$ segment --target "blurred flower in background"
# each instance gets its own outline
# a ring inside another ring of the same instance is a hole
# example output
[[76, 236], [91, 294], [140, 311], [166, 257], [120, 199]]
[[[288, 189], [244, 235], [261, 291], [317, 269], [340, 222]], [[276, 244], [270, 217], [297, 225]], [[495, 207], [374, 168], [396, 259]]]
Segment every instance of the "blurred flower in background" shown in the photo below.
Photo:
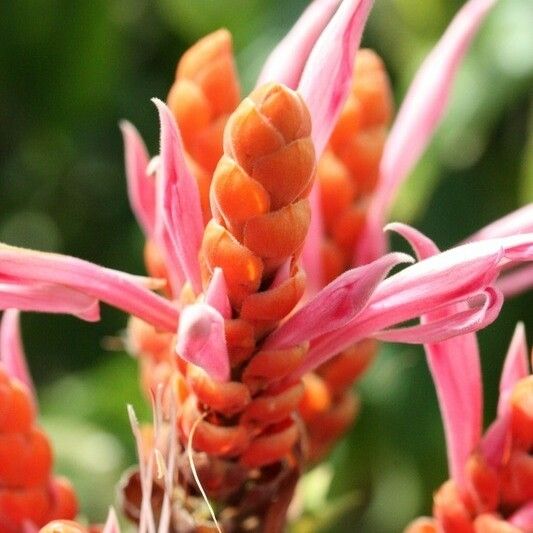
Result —
[[[161, 0], [157, 2], [114, 0], [75, 3], [60, 1], [26, 0], [2, 6], [0, 62], [2, 103], [0, 115], [0, 242], [68, 253], [126, 271], [142, 273], [142, 238], [127, 204], [118, 120], [127, 116], [143, 132], [153, 153], [157, 144], [157, 119], [149, 97], [165, 97], [172, 80], [176, 61], [186, 47], [209, 32], [225, 25], [233, 34], [244, 94], [249, 91], [267, 54], [305, 7], [307, 2], [275, 0]], [[533, 130], [529, 94], [533, 77], [533, 8], [529, 0], [501, 0], [471, 48], [457, 81], [448, 114], [431, 148], [412, 174], [395, 205], [394, 219], [413, 222], [444, 249], [478, 228], [533, 199]], [[387, 346], [363, 383], [361, 395], [364, 408], [357, 426], [332, 457], [333, 470], [326, 464], [313, 474], [309, 484], [322, 490], [304, 490], [300, 505], [309, 511], [309, 530], [353, 531], [356, 519], [360, 531], [398, 532], [412, 517], [429, 512], [431, 493], [446, 477], [445, 454], [437, 404], [420, 349]], [[137, 390], [136, 364], [106, 349], [121, 346], [113, 336], [125, 326], [122, 314], [106, 308], [102, 322], [91, 326], [66, 317], [25, 316], [23, 326], [31, 365], [41, 396], [43, 423], [55, 441], [58, 469], [74, 480], [83, 509], [92, 521], [103, 520], [113, 494], [112, 485], [125, 465], [134, 461], [134, 450], [124, 404], [131, 400], [142, 417], [144, 407]], [[399, 102], [415, 70], [462, 3], [448, 0], [428, 0], [421, 9], [418, 0], [377, 0], [362, 45], [373, 48], [384, 58]], [[498, 375], [506, 345], [517, 319], [526, 320], [526, 330], [532, 326], [530, 294], [507, 304], [498, 322], [480, 335], [486, 381], [487, 420], [494, 419]], [[324, 498], [335, 502], [323, 513]], [[92, 490], [95, 484], [109, 488], [108, 492]], [[324, 525], [315, 521], [318, 510]]]

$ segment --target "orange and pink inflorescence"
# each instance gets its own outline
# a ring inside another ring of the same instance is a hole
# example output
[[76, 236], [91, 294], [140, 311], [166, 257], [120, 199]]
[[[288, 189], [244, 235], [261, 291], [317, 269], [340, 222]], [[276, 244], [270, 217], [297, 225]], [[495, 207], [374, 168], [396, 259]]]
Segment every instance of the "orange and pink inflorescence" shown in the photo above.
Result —
[[[531, 205], [486, 228], [465, 244], [444, 252], [412, 228], [398, 224], [388, 227], [409, 239], [420, 261], [387, 278], [394, 266], [415, 261], [407, 254], [387, 253], [382, 230], [393, 195], [427, 145], [445, 108], [454, 75], [471, 39], [495, 1], [469, 0], [418, 72], [388, 136], [393, 109], [390, 87], [382, 61], [370, 50], [357, 51], [372, 1], [315, 0], [267, 60], [255, 90], [242, 101], [228, 32], [222, 29], [198, 42], [180, 59], [167, 104], [155, 99], [161, 123], [161, 151], [152, 161], [135, 127], [123, 122], [129, 197], [135, 214], [146, 236], [145, 259], [150, 279], [114, 271], [74, 258], [0, 245], [0, 305], [4, 309], [69, 313], [89, 321], [98, 320], [100, 300], [130, 313], [127, 344], [140, 363], [142, 388], [157, 407], [153, 426], [141, 429], [130, 412], [139, 452], [139, 469], [123, 481], [122, 510], [145, 531], [214, 531], [282, 531], [298, 477], [307, 465], [320, 460], [353, 421], [358, 403], [350, 388], [373, 360], [378, 340], [424, 344], [443, 413], [453, 480], [436, 494], [435, 517], [411, 526], [441, 529], [451, 519], [486, 522], [510, 519], [504, 525], [527, 529], [531, 517], [526, 444], [512, 432], [532, 428], [526, 393], [512, 394], [522, 421], [510, 414], [505, 436], [505, 468], [478, 454], [481, 384], [475, 332], [495, 320], [506, 293], [516, 293], [531, 285], [530, 268], [521, 264], [533, 260], [533, 219]], [[49, 519], [73, 519], [74, 507], [41, 519], [21, 512], [14, 528], [39, 527]], [[88, 529], [64, 520], [49, 524], [43, 531], [84, 532]], [[466, 430], [458, 419], [457, 401], [471, 402]], [[114, 513], [97, 531], [119, 531]], [[451, 354], [461, 349], [467, 370], [459, 367]], [[201, 496], [211, 499], [218, 511], [206, 510]], [[413, 318], [421, 318], [418, 325], [402, 325]], [[11, 508], [0, 501], [0, 514]]]

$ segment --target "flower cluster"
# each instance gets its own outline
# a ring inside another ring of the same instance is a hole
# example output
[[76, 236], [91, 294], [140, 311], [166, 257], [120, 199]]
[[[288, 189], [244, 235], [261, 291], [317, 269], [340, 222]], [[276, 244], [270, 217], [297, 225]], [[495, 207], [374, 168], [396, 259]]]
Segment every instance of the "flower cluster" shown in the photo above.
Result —
[[[523, 347], [514, 342], [502, 382], [502, 405], [495, 428], [480, 446], [481, 385], [475, 332], [496, 320], [505, 295], [521, 291], [531, 285], [531, 267], [522, 264], [533, 260], [533, 206], [528, 206], [477, 233], [469, 242], [443, 252], [412, 227], [393, 223], [386, 228], [406, 237], [419, 258], [387, 250], [383, 228], [394, 193], [421, 155], [444, 112], [454, 75], [470, 41], [495, 0], [469, 0], [418, 72], [389, 134], [393, 108], [385, 67], [375, 52], [358, 49], [372, 0], [315, 0], [265, 63], [256, 88], [242, 100], [228, 31], [220, 30], [199, 41], [181, 58], [166, 104], [154, 98], [161, 124], [160, 151], [152, 160], [136, 128], [123, 122], [129, 200], [146, 237], [145, 256], [148, 278], [111, 270], [79, 259], [0, 245], [0, 308], [72, 314], [87, 321], [98, 320], [100, 301], [129, 313], [128, 348], [139, 360], [142, 388], [155, 404], [154, 425], [141, 428], [130, 411], [140, 466], [124, 480], [121, 493], [123, 512], [144, 531], [282, 531], [298, 477], [307, 466], [321, 458], [352, 422], [358, 407], [350, 387], [372, 361], [378, 340], [424, 344], [444, 416], [453, 482], [442, 487], [435, 499], [435, 518], [414, 524], [412, 530], [489, 531], [485, 523], [504, 520], [527, 531], [532, 526], [529, 453], [531, 446], [531, 381], [524, 377]], [[46, 492], [54, 512], [37, 516], [0, 499], [0, 516], [9, 516], [14, 533], [49, 523], [42, 532], [119, 531], [113, 511], [106, 524], [89, 530], [68, 520], [76, 513], [72, 492], [59, 482], [51, 499], [49, 460], [38, 483], [34, 483], [35, 469], [24, 469], [14, 488], [37, 485]], [[413, 263], [390, 276], [395, 266]], [[6, 457], [19, 451], [6, 447]]]

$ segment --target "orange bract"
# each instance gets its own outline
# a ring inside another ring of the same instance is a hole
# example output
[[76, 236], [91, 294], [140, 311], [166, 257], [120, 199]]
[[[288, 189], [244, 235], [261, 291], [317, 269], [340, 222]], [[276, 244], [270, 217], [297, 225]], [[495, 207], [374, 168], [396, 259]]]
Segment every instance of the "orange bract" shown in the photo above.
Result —
[[10, 377], [0, 363], [0, 525], [4, 527], [1, 531], [12, 533], [22, 533], [26, 520], [42, 527], [47, 521], [56, 518], [73, 518], [77, 512], [77, 501], [72, 487], [68, 481], [62, 478], [53, 478], [51, 474], [52, 462], [52, 453], [47, 437], [35, 424], [35, 411], [30, 391], [20, 381]]
[[235, 109], [240, 99], [240, 90], [232, 51], [231, 34], [226, 30], [220, 30], [203, 38], [186, 52], [178, 63], [175, 81], [168, 95], [168, 104], [174, 115], [182, 133], [185, 149], [188, 154], [188, 163], [197, 180], [199, 186], [201, 203], [205, 221], [209, 220], [210, 216], [208, 193], [212, 173], [222, 154], [222, 137], [227, 118]]

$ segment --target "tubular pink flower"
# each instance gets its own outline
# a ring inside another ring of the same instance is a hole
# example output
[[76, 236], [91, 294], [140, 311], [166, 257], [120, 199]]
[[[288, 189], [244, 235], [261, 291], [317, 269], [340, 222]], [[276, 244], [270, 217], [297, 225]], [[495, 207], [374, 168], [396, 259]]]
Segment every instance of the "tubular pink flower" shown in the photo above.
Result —
[[123, 136], [125, 152], [125, 164], [129, 198], [130, 204], [139, 224], [147, 237], [153, 237], [155, 228], [156, 194], [155, 181], [148, 173], [149, 158], [148, 153], [143, 141], [135, 127], [127, 121], [121, 121], [120, 126]]
[[292, 89], [296, 89], [308, 57], [314, 45], [340, 3], [340, 0], [314, 0], [303, 13], [287, 35], [282, 39], [268, 57], [257, 80], [257, 86], [273, 81], [284, 84]]
[[373, 0], [344, 0], [335, 14], [318, 39], [310, 54], [301, 77], [298, 87], [310, 111], [313, 126], [312, 133], [317, 158], [319, 158], [330, 136], [350, 89], [355, 55], [359, 46], [364, 27], [373, 3]]
[[[300, 80], [298, 87], [310, 111], [313, 126], [312, 133], [317, 158], [319, 158], [327, 143], [349, 92], [353, 77], [353, 64], [367, 18], [374, 0], [344, 0], [331, 20], [318, 39], [310, 54]], [[308, 278], [308, 283], [312, 294], [317, 292], [322, 286], [322, 271], [320, 262], [316, 258], [323, 233], [323, 228], [318, 187], [316, 182], [310, 196], [311, 207], [313, 215], [305, 243], [302, 258]]]
[[386, 247], [385, 238], [381, 231], [390, 205], [399, 187], [423, 153], [442, 117], [446, 107], [457, 70], [477, 30], [496, 0], [469, 0], [454, 18], [445, 33], [420, 67], [405, 97], [384, 149], [380, 167], [380, 177], [377, 189], [371, 201], [367, 222], [355, 253], [355, 264], [367, 263], [383, 254]]
[[20, 314], [18, 310], [12, 309], [4, 311], [0, 325], [0, 361], [6, 369], [9, 375], [16, 378], [27, 386], [31, 392], [36, 406], [35, 389], [27, 364], [22, 343], [20, 331]]
[[[325, 362], [332, 356], [361, 339], [372, 336], [380, 338], [403, 338], [411, 342], [417, 341], [415, 333], [419, 334], [424, 342], [437, 342], [456, 335], [469, 333], [487, 325], [495, 318], [501, 304], [501, 295], [492, 286], [502, 266], [511, 261], [524, 261], [533, 260], [533, 233], [517, 236], [478, 242], [460, 246], [421, 261], [382, 281], [376, 288], [364, 309], [343, 327], [325, 334], [312, 341], [307, 357], [301, 366], [290, 378], [295, 378]], [[418, 330], [389, 332], [390, 327], [430, 313], [430, 317]]]
[[22, 311], [36, 311], [52, 313], [70, 314], [87, 321], [93, 322], [100, 320], [99, 304], [97, 299], [70, 288], [46, 283], [27, 282], [19, 280], [1, 280], [0, 285], [0, 309], [16, 308]]
[[[0, 276], [9, 278], [10, 282], [33, 288], [42, 289], [43, 285], [48, 285], [62, 295], [68, 297], [68, 290], [80, 293], [102, 301], [136, 316], [165, 331], [176, 331], [178, 319], [178, 311], [171, 302], [153, 293], [149, 289], [161, 286], [160, 281], [136, 276], [98, 266], [83, 260], [57, 254], [33, 251], [0, 244]], [[42, 301], [37, 298], [33, 301], [32, 310], [50, 311], [50, 305], [46, 298], [46, 290], [32, 292], [34, 296], [42, 296]], [[89, 318], [94, 319], [94, 311], [89, 308]], [[54, 303], [58, 308], [60, 301], [56, 294]], [[69, 309], [70, 302], [65, 300], [65, 310]], [[0, 291], [0, 308], [4, 296]], [[82, 317], [77, 311], [80, 307], [75, 307], [75, 314]], [[12, 293], [7, 292], [6, 298], [12, 297]], [[31, 290], [25, 293], [27, 297], [32, 294]]]
[[210, 376], [219, 381], [228, 381], [230, 374], [230, 366], [224, 331], [224, 317], [215, 309], [206, 303], [197, 303], [185, 307], [181, 313], [177, 337], [176, 352], [180, 357], [204, 369]]
[[[479, 352], [476, 335], [472, 333], [452, 338], [446, 341], [429, 343], [424, 345], [429, 368], [434, 382], [445, 431], [450, 475], [460, 487], [464, 485], [465, 464], [472, 450], [479, 441], [482, 429], [482, 383]], [[388, 228], [394, 230], [405, 238], [414, 249], [419, 259], [424, 259], [435, 255], [440, 252], [436, 245], [428, 238], [413, 228], [400, 224], [390, 224]], [[497, 314], [502, 303], [501, 297], [493, 308]], [[431, 322], [433, 313], [423, 318], [423, 322]], [[496, 317], [487, 313], [488, 321], [492, 322]], [[464, 313], [459, 305], [457, 311]], [[447, 320], [446, 316], [440, 320]]]
[[197, 294], [201, 292], [200, 272], [198, 258], [203, 232], [202, 214], [198, 189], [195, 181], [187, 167], [180, 133], [172, 113], [164, 103], [157, 99], [152, 99], [158, 109], [161, 123], [161, 176], [163, 196], [162, 211], [162, 223], [169, 237], [183, 271]]

